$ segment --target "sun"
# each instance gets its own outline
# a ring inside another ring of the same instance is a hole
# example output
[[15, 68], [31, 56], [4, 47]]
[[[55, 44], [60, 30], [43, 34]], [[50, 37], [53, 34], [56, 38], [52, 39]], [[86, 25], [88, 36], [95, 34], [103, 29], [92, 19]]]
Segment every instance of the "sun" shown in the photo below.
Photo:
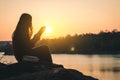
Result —
[[48, 26], [46, 26], [46, 28], [45, 33], [48, 34], [52, 33], [52, 31], [50, 27]]

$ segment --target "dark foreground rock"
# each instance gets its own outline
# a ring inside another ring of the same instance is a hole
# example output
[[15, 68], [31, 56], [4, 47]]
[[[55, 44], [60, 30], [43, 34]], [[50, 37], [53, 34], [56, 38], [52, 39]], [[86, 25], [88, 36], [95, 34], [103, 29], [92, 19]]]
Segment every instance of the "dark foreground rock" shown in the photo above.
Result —
[[7, 66], [6, 64], [0, 63], [0, 69]]
[[66, 69], [61, 65], [52, 64], [54, 65], [44, 65], [33, 63], [14, 63], [16, 64], [12, 64], [7, 66], [0, 69], [0, 80], [99, 80], [90, 76], [83, 75], [82, 73], [77, 71], [78, 70], [70, 69]]

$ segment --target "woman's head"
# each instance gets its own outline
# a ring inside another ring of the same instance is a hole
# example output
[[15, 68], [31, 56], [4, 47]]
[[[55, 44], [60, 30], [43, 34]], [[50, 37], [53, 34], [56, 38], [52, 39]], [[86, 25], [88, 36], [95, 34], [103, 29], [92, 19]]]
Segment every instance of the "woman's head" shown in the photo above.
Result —
[[14, 32], [14, 35], [16, 35], [20, 38], [24, 37], [29, 38], [31, 37], [33, 31], [32, 28], [32, 16], [30, 14], [24, 13], [23, 13], [20, 18], [18, 23]]
[[28, 26], [31, 26], [32, 18], [32, 16], [30, 14], [24, 13], [21, 15], [18, 25], [20, 22], [20, 24]]

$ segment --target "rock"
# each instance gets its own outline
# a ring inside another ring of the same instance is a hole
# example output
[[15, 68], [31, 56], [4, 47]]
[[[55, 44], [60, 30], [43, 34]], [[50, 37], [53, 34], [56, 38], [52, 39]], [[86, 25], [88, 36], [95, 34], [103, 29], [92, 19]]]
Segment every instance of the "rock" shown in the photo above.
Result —
[[0, 80], [98, 80], [98, 79], [88, 76], [83, 75], [82, 73], [76, 70], [72, 69], [67, 69], [65, 68], [61, 65], [54, 64], [52, 65], [47, 65], [35, 64], [31, 63], [33, 64], [29, 63], [31, 64], [27, 63], [28, 64], [24, 63], [20, 63], [22, 64], [15, 63], [17, 64], [13, 64], [6, 67], [0, 70]]
[[0, 69], [7, 66], [6, 64], [0, 63]]

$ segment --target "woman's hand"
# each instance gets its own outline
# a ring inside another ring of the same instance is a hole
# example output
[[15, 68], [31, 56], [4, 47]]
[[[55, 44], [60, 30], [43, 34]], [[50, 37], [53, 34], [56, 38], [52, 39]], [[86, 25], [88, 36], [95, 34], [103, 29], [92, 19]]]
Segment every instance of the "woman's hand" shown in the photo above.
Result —
[[35, 34], [32, 40], [34, 42], [38, 41], [40, 38], [42, 34], [45, 30], [46, 29], [44, 25], [43, 27], [41, 27], [39, 31]]
[[40, 35], [40, 37], [45, 30], [47, 28], [44, 26], [42, 27], [41, 27], [37, 34], [38, 35]]

